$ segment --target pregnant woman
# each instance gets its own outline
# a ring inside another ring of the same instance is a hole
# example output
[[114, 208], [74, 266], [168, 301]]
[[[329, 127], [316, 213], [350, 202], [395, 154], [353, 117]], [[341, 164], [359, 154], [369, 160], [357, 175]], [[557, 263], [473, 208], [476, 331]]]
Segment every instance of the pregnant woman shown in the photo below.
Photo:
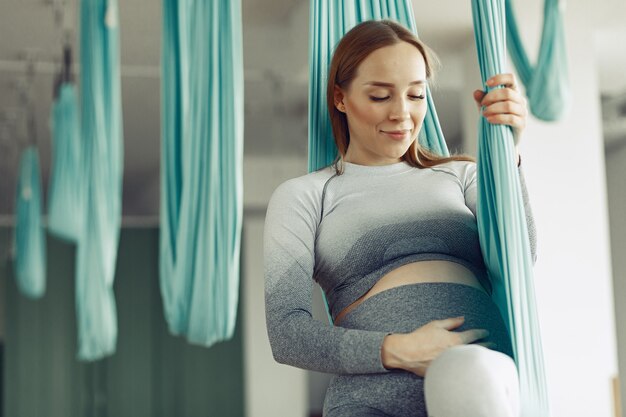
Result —
[[[391, 21], [367, 21], [356, 26], [341, 39], [334, 52], [328, 76], [327, 101], [334, 137], [340, 156], [333, 165], [285, 182], [275, 190], [267, 209], [264, 238], [266, 320], [270, 343], [276, 361], [296, 367], [334, 374], [324, 401], [324, 416], [514, 417], [519, 413], [518, 382], [509, 335], [497, 308], [490, 298], [491, 287], [481, 253], [476, 220], [476, 163], [468, 156], [439, 157], [420, 146], [417, 140], [427, 109], [427, 85], [433, 74], [433, 53], [406, 28]], [[473, 97], [488, 122], [512, 126], [517, 146], [527, 115], [526, 104], [511, 74], [496, 75], [487, 84], [502, 87], [487, 94], [477, 89]], [[321, 286], [328, 300], [333, 326], [312, 318], [313, 280]], [[520, 166], [519, 171], [533, 256], [535, 252], [534, 226]]]

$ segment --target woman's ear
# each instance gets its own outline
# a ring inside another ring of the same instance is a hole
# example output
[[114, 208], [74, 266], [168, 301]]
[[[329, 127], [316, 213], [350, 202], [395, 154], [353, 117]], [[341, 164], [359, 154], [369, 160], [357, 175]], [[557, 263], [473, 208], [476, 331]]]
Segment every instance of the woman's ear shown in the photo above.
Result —
[[336, 108], [341, 112], [345, 113], [344, 94], [340, 87], [336, 85], [335, 84], [334, 91], [334, 103]]

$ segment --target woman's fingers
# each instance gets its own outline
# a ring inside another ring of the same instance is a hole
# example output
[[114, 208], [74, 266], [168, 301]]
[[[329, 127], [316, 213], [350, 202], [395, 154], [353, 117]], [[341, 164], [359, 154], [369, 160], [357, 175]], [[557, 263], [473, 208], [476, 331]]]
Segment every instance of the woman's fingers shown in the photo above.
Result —
[[[461, 332], [453, 332], [456, 337], [458, 337], [458, 343], [463, 344], [467, 344], [475, 342], [477, 340], [482, 339], [489, 336], [489, 332], [485, 329], [471, 329]], [[443, 328], [450, 331], [461, 326], [465, 321], [463, 316], [457, 317], [434, 321], [430, 322], [438, 327]]]
[[511, 126], [515, 131], [520, 131], [524, 129], [525, 125], [525, 119], [522, 117], [510, 114], [499, 114], [486, 117], [487, 121], [492, 124], [498, 124]]
[[394, 334], [386, 337], [383, 346], [383, 360], [387, 368], [397, 368], [413, 372], [420, 376], [424, 375], [430, 363], [448, 348], [459, 345], [476, 344], [492, 349], [496, 347], [495, 343], [486, 339], [489, 335], [489, 331], [485, 329], [472, 329], [464, 331], [452, 331], [465, 323], [465, 318], [461, 316], [431, 321], [409, 333], [403, 334]]
[[525, 107], [518, 103], [509, 101], [495, 103], [483, 109], [483, 115], [489, 123], [496, 124], [503, 124], [511, 126], [513, 129], [521, 131], [525, 128], [526, 118], [527, 112]]
[[500, 114], [509, 114], [518, 116], [523, 117], [526, 115], [526, 111], [525, 107], [521, 104], [513, 101], [504, 101], [502, 102], [498, 102], [485, 107], [483, 110], [483, 116], [487, 117]]
[[469, 344], [481, 339], [485, 338], [489, 336], [489, 331], [482, 329], [472, 329], [463, 332], [459, 332], [458, 335], [460, 338], [461, 344]]
[[481, 102], [481, 106], [488, 106], [495, 103], [505, 101], [510, 101], [514, 102], [519, 103], [525, 106], [526, 100], [524, 96], [519, 92], [510, 88], [501, 88], [499, 89], [495, 89], [486, 94], [483, 98]]
[[507, 73], [503, 74], [499, 74], [487, 80], [487, 85], [491, 87], [502, 86], [504, 88], [496, 88], [485, 94], [479, 95], [478, 90], [473, 93], [474, 99], [478, 102], [484, 116], [489, 123], [507, 125], [513, 127], [515, 143], [517, 145], [521, 133], [525, 127], [528, 114], [527, 103], [526, 98], [519, 92], [516, 78], [514, 74]]
[[480, 109], [482, 100], [486, 94], [485, 91], [479, 90], [475, 90], [473, 93], [473, 97], [475, 101], [478, 108]]
[[450, 318], [441, 320], [437, 320], [433, 322], [436, 325], [447, 330], [451, 330], [456, 328], [460, 326], [464, 323], [464, 317], [462, 316], [460, 317]]
[[503, 74], [498, 74], [492, 77], [486, 81], [487, 85], [491, 87], [499, 85], [503, 85], [510, 88], [517, 90], [517, 81], [515, 75], [511, 73], [501, 73]]

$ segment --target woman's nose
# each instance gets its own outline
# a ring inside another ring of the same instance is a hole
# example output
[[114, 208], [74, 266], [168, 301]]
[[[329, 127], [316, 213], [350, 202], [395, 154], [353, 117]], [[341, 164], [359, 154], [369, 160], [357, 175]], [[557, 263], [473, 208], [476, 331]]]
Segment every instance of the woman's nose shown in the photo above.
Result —
[[394, 102], [390, 111], [389, 116], [389, 120], [404, 120], [410, 117], [408, 109], [408, 103], [403, 99], [399, 99]]

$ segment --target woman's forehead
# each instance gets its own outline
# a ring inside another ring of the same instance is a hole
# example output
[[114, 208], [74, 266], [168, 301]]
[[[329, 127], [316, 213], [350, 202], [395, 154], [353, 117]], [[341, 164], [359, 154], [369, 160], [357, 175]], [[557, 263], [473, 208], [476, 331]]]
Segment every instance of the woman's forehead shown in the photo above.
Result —
[[381, 48], [373, 52], [364, 59], [358, 67], [356, 76], [362, 83], [377, 82], [396, 84], [396, 83], [407, 84], [417, 81], [425, 81], [426, 77], [426, 65], [423, 57], [421, 53], [415, 46], [405, 42], [404, 42]]

